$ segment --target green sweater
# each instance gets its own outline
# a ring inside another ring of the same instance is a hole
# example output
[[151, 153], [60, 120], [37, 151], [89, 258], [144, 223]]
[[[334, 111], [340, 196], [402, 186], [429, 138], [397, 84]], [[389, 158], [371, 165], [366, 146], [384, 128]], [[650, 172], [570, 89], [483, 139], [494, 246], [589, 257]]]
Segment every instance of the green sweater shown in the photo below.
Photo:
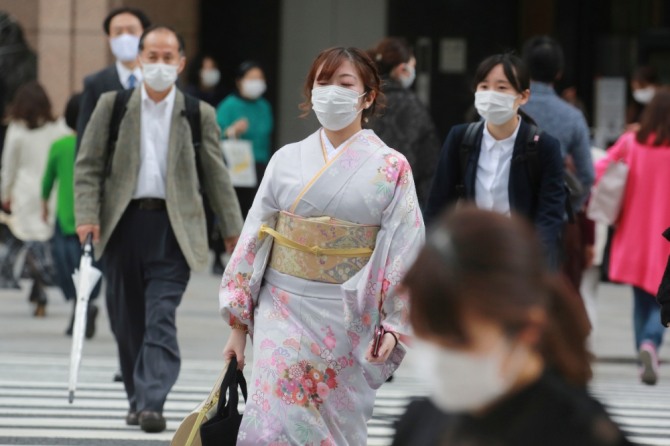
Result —
[[248, 120], [249, 124], [248, 131], [237, 137], [251, 141], [256, 162], [264, 164], [268, 162], [271, 154], [270, 145], [271, 134], [273, 129], [273, 119], [271, 107], [267, 100], [261, 97], [255, 100], [250, 100], [242, 98], [236, 94], [231, 94], [224, 99], [217, 107], [217, 121], [221, 129], [223, 138], [227, 128], [237, 120], [244, 117]]
[[54, 142], [50, 149], [44, 174], [42, 184], [42, 199], [48, 200], [52, 190], [55, 181], [58, 181], [57, 196], [57, 221], [63, 234], [69, 235], [76, 234], [74, 210], [74, 191], [73, 182], [75, 155], [76, 139], [76, 135], [69, 135]]

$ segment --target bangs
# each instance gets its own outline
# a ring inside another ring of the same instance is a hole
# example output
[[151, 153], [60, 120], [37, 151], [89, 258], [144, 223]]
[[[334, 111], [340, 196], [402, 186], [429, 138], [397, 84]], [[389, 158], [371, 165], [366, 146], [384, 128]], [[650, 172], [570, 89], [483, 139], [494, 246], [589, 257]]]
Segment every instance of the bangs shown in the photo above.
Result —
[[[346, 53], [346, 50], [342, 49], [343, 50], [330, 52], [324, 55], [322, 60], [317, 60], [315, 66], [322, 68], [315, 81], [327, 81], [332, 78], [332, 77], [343, 61], [347, 60], [352, 61], [350, 55]], [[360, 72], [356, 74], [360, 77]], [[358, 68], [354, 65], [358, 72]]]

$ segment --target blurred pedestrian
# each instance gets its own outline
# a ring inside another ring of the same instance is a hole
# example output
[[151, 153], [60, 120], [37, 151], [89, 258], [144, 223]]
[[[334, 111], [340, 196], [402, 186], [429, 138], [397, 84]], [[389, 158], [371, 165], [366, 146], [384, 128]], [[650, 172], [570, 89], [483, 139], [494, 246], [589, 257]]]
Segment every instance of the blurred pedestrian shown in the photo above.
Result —
[[543, 264], [541, 246], [530, 225], [519, 217], [506, 218], [496, 213], [468, 206], [451, 212], [439, 219], [428, 235], [426, 245], [403, 280], [410, 293], [412, 327], [416, 336], [413, 344], [418, 362], [415, 366], [428, 385], [430, 396], [411, 403], [396, 427], [394, 446], [414, 445], [583, 446], [627, 445], [631, 444], [612, 421], [601, 404], [588, 394], [586, 384], [591, 377], [590, 356], [586, 346], [589, 325], [578, 298], [562, 278], [549, 272]]
[[[188, 83], [184, 89], [185, 92], [215, 107], [220, 103], [224, 96], [221, 86], [221, 74], [215, 59], [211, 56], [204, 54], [197, 57], [190, 63], [187, 75]], [[217, 217], [208, 204], [205, 201], [205, 209], [207, 220], [207, 230], [209, 247], [213, 254], [213, 261], [211, 269], [213, 274], [219, 276], [223, 273], [224, 267], [222, 257], [225, 253], [225, 249], [218, 225]]]
[[[171, 28], [158, 26], [146, 30], [139, 40], [139, 59], [143, 73], [143, 83], [128, 96], [123, 92], [107, 93], [101, 97], [84, 134], [75, 169], [75, 200], [76, 230], [81, 242], [91, 233], [96, 244], [96, 257], [104, 254], [107, 276], [114, 299], [107, 299], [108, 308], [117, 315], [115, 333], [129, 406], [126, 423], [140, 426], [145, 432], [162, 432], [166, 426], [162, 408], [180, 370], [180, 358], [176, 330], [176, 311], [187, 285], [191, 270], [206, 267], [208, 255], [205, 216], [202, 201], [205, 196], [219, 217], [226, 247], [232, 252], [242, 225], [239, 207], [219, 147], [220, 136], [213, 107], [176, 90], [175, 83], [185, 64], [183, 39]], [[126, 96], [125, 112], [119, 124], [117, 144], [108, 146], [110, 118], [116, 99]], [[199, 140], [193, 141], [193, 123], [200, 129]]]
[[35, 304], [33, 315], [40, 318], [46, 315], [47, 296], [45, 287], [54, 281], [53, 264], [48, 242], [53, 233], [53, 221], [45, 222], [42, 218], [41, 181], [50, 148], [53, 142], [65, 136], [69, 132], [62, 120], [57, 120], [52, 113], [51, 103], [43, 87], [34, 80], [19, 87], [9, 112], [10, 122], [7, 132], [2, 158], [1, 185], [2, 207], [6, 212], [11, 213], [8, 222], [11, 235], [7, 243], [7, 253], [0, 267], [3, 271], [12, 271], [22, 248], [26, 249], [26, 262], [30, 278], [34, 281], [28, 297], [30, 302]]
[[559, 142], [547, 133], [539, 130], [533, 121], [519, 107], [528, 102], [530, 81], [524, 65], [518, 57], [510, 54], [499, 54], [487, 58], [479, 64], [474, 78], [475, 106], [484, 119], [483, 123], [462, 124], [451, 128], [443, 147], [425, 213], [426, 222], [430, 222], [444, 209], [459, 200], [473, 201], [478, 207], [496, 211], [505, 215], [518, 213], [533, 222], [544, 244], [549, 265], [558, 266], [558, 246], [564, 222], [566, 194], [563, 183], [563, 165]]
[[115, 63], [85, 78], [80, 110], [77, 125], [77, 134], [81, 136], [77, 144], [77, 149], [81, 142], [81, 138], [101, 95], [106, 92], [124, 89], [132, 89], [140, 85], [142, 81], [143, 74], [137, 60], [139, 39], [145, 29], [151, 25], [149, 18], [142, 10], [132, 7], [125, 6], [112, 10], [103, 21], [103, 30], [107, 36], [111, 51], [115, 58]]
[[385, 107], [380, 115], [370, 120], [366, 127], [371, 128], [388, 146], [397, 150], [406, 157], [412, 169], [420, 205], [424, 206], [429, 192], [439, 155], [440, 145], [434, 124], [428, 111], [411, 88], [416, 76], [416, 59], [411, 48], [404, 39], [393, 37], [386, 37], [368, 52], [375, 62], [382, 79], [382, 90], [386, 99]]
[[197, 56], [189, 65], [187, 73], [187, 84], [184, 89], [185, 92], [205, 102], [214, 107], [218, 106], [225, 96], [222, 86], [220, 69], [214, 57], [205, 53]]
[[612, 239], [609, 268], [609, 277], [613, 281], [632, 285], [634, 298], [633, 322], [635, 333], [635, 345], [640, 365], [640, 379], [644, 384], [654, 385], [658, 378], [658, 350], [661, 345], [665, 329], [660, 322], [660, 309], [654, 297], [658, 289], [670, 251], [670, 246], [662, 240], [661, 235], [670, 222], [670, 207], [664, 203], [668, 188], [667, 174], [670, 170], [670, 88], [663, 87], [658, 89], [643, 113], [639, 130], [626, 132], [607, 151], [607, 155], [596, 164], [596, 173], [599, 179], [611, 161], [622, 160], [629, 168], [621, 212]]
[[630, 87], [632, 99], [629, 103], [626, 112], [626, 122], [628, 131], [634, 131], [638, 130], [644, 110], [653, 98], [660, 85], [659, 77], [656, 69], [652, 66], [644, 65], [636, 68], [631, 76], [630, 83]]
[[565, 171], [572, 175], [577, 185], [570, 189], [570, 202], [572, 212], [576, 217], [562, 228], [561, 267], [576, 291], [579, 292], [582, 275], [585, 268], [584, 264], [586, 244], [582, 226], [578, 222], [583, 218], [583, 210], [585, 202], [594, 180], [594, 169], [591, 154], [591, 145], [588, 126], [584, 115], [575, 107], [569, 104], [558, 96], [554, 89], [554, 84], [562, 77], [564, 66], [564, 58], [562, 49], [558, 42], [547, 36], [535, 36], [524, 44], [523, 57], [531, 79], [529, 101], [521, 107], [542, 129], [558, 139], [562, 157], [565, 163]]
[[[271, 155], [271, 138], [274, 125], [271, 105], [263, 96], [266, 90], [266, 81], [264, 73], [260, 65], [253, 61], [245, 61], [238, 67], [236, 75], [236, 92], [227, 96], [217, 107], [217, 120], [224, 138], [244, 139], [251, 142], [255, 161], [257, 184], [261, 181]], [[252, 187], [235, 187], [244, 217], [245, 218], [253, 202], [258, 186]]]
[[[224, 349], [225, 357], [235, 357], [242, 368], [247, 334], [253, 335], [253, 360], [251, 387], [237, 441], [237, 445], [279, 444], [364, 445], [367, 437], [367, 421], [371, 417], [376, 390], [400, 364], [405, 351], [397, 340], [408, 333], [408, 308], [405, 295], [395, 288], [423, 241], [424, 229], [409, 165], [405, 158], [378, 138], [373, 131], [361, 128], [364, 119], [375, 113], [381, 83], [373, 61], [359, 48], [339, 48], [324, 49], [314, 60], [303, 87], [305, 115], [312, 108], [322, 127], [304, 140], [281, 148], [272, 158], [248, 216], [239, 243], [225, 271], [220, 289], [221, 314], [233, 330]], [[373, 347], [373, 340], [378, 340], [378, 353]]]
[[[75, 228], [74, 203], [74, 168], [76, 144], [76, 124], [80, 105], [81, 95], [77, 93], [71, 96], [67, 103], [65, 110], [65, 122], [72, 132], [53, 143], [49, 152], [42, 180], [42, 220], [47, 222], [51, 219], [49, 204], [54, 183], [57, 183], [57, 197], [55, 226], [51, 244], [58, 284], [62, 291], [65, 299], [72, 302], [73, 308], [69, 324], [66, 330], [66, 335], [72, 335], [77, 295], [72, 276], [74, 271], [78, 268], [81, 256], [81, 246]], [[98, 313], [98, 309], [94, 302], [98, 296], [100, 288], [100, 281], [91, 294], [87, 314], [87, 320], [85, 334], [88, 339], [92, 338], [95, 333], [95, 323]]]
[[[597, 301], [598, 291], [602, 278], [602, 270], [604, 259], [604, 254], [608, 236], [608, 228], [605, 224], [595, 222], [587, 218], [585, 214], [581, 214], [582, 221], [585, 226], [584, 234], [586, 235], [585, 266], [580, 286], [580, 291], [591, 326], [591, 332], [590, 339], [593, 340], [598, 325], [597, 314]], [[605, 157], [606, 153], [603, 149], [592, 147], [591, 152], [594, 163]]]

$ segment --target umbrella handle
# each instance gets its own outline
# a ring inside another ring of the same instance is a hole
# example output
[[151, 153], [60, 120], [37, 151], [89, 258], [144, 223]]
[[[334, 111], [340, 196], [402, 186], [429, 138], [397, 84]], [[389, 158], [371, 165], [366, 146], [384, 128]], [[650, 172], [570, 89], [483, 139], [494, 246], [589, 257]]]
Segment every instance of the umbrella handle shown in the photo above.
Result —
[[93, 233], [89, 232], [86, 236], [83, 246], [84, 252], [89, 254], [92, 250], [92, 245]]

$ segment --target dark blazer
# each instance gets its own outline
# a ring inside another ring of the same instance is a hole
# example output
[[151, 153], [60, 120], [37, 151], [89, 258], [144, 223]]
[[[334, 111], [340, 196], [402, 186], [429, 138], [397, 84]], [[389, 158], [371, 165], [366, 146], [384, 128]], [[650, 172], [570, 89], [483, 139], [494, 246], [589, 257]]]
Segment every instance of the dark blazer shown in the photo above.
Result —
[[101, 95], [106, 92], [124, 89], [117, 72], [116, 65], [113, 64], [101, 70], [88, 76], [84, 80], [84, 88], [82, 94], [79, 113], [77, 123], [77, 134], [80, 136], [77, 139], [77, 151], [78, 149], [86, 127]]
[[[543, 131], [537, 143], [537, 148], [541, 169], [541, 177], [539, 190], [534, 190], [528, 172], [528, 163], [525, 156], [529, 126], [526, 122], [522, 120], [515, 143], [511, 162], [508, 193], [512, 212], [525, 216], [534, 224], [546, 248], [550, 263], [555, 266], [557, 262], [558, 242], [565, 219], [566, 192], [564, 186], [564, 166], [558, 140]], [[479, 131], [466, 168], [464, 182], [461, 182], [460, 145], [468, 124], [460, 124], [451, 129], [443, 146], [430, 194], [425, 207], [424, 218], [428, 224], [438, 216], [441, 211], [461, 198], [474, 201], [476, 174], [484, 127]], [[465, 185], [464, 197], [460, 197], [457, 188], [460, 183]]]

